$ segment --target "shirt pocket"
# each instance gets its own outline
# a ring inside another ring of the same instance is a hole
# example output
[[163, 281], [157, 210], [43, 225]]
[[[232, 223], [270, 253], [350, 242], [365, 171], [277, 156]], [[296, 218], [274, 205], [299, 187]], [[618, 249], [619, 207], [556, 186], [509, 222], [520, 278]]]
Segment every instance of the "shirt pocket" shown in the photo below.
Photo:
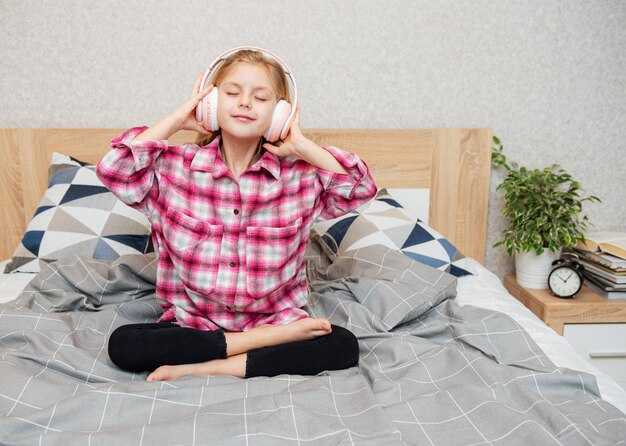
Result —
[[212, 225], [194, 218], [170, 208], [166, 213], [162, 226], [162, 230], [164, 238], [163, 242], [170, 256], [176, 272], [185, 286], [194, 291], [205, 294], [213, 290], [215, 286], [218, 271], [223, 233], [223, 225]]
[[246, 286], [249, 295], [255, 298], [262, 298], [271, 293], [295, 276], [299, 260], [296, 255], [302, 236], [302, 217], [300, 217], [291, 226], [283, 227], [249, 226], [246, 230]]

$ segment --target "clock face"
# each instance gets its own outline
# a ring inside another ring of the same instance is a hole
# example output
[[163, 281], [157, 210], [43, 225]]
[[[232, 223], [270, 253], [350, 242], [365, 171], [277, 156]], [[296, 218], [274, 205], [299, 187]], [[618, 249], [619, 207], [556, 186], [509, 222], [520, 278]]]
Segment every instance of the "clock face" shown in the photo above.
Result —
[[559, 297], [570, 297], [576, 294], [580, 289], [582, 285], [582, 281], [580, 275], [573, 268], [566, 266], [561, 266], [554, 269], [550, 274], [548, 280], [548, 284], [553, 294]]

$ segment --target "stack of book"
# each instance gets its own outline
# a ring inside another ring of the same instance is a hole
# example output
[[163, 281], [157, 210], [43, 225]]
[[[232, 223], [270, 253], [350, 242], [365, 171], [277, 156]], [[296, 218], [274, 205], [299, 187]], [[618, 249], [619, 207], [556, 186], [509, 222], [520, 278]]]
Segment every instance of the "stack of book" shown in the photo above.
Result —
[[626, 300], [626, 232], [601, 231], [603, 232], [590, 232], [585, 235], [586, 243], [580, 243], [573, 249], [578, 255], [585, 269], [584, 273], [586, 285], [598, 294], [608, 299]]

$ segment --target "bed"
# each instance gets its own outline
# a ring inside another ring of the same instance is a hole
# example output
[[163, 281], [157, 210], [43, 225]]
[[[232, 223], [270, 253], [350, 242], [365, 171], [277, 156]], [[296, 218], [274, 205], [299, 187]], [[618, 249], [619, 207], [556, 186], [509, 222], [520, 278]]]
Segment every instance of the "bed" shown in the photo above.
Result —
[[[0, 372], [4, 380], [0, 396], [0, 444], [109, 444], [116, 440], [129, 444], [522, 444], [623, 444], [626, 437], [626, 392], [573, 351], [572, 347], [507, 292], [498, 278], [484, 267], [489, 189], [491, 130], [487, 129], [308, 129], [303, 133], [321, 145], [333, 145], [355, 153], [367, 162], [381, 191], [373, 201], [338, 221], [320, 221], [312, 233], [306, 256], [310, 293], [309, 312], [350, 328], [360, 341], [359, 367], [309, 377], [286, 375], [272, 378], [188, 377], [165, 383], [145, 383], [145, 375], [122, 372], [112, 364], [106, 353], [107, 335], [120, 324], [155, 319], [160, 311], [154, 300], [155, 254], [150, 252], [140, 220], [104, 198], [88, 201], [87, 194], [102, 193], [95, 184], [79, 182], [108, 149], [108, 142], [123, 129], [1, 129], [0, 136], [1, 227], [0, 244], [3, 271], [8, 264], [17, 269], [0, 277]], [[107, 246], [82, 236], [77, 226], [108, 228], [101, 220], [115, 212], [117, 227]], [[50, 191], [49, 178], [54, 173], [63, 185], [64, 197]], [[180, 143], [194, 139], [183, 131], [170, 142]], [[133, 226], [123, 241], [118, 234], [120, 225]], [[70, 189], [75, 206], [63, 208]], [[55, 208], [63, 209], [63, 216], [45, 217]], [[81, 247], [73, 253], [61, 248], [71, 243]], [[88, 215], [76, 209], [89, 201]], [[415, 234], [428, 234], [429, 246]]]

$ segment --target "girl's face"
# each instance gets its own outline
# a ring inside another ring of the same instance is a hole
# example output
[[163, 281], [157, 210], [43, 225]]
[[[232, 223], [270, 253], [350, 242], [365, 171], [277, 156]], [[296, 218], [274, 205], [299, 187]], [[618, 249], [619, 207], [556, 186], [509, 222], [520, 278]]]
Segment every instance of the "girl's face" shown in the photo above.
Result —
[[245, 63], [237, 63], [232, 68], [230, 72], [221, 82], [218, 89], [218, 99], [217, 116], [219, 125], [223, 132], [227, 132], [238, 138], [257, 138], [262, 136], [270, 126], [273, 112], [278, 99], [271, 86], [269, 75], [264, 67], [260, 65]]

